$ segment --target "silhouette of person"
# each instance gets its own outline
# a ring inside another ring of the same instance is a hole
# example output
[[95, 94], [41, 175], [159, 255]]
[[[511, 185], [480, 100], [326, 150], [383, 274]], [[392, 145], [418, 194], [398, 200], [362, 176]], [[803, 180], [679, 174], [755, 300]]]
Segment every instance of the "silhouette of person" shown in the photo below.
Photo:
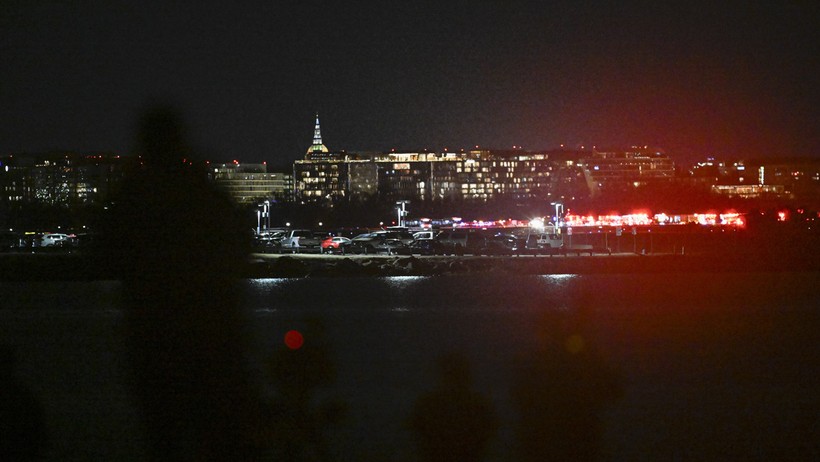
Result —
[[495, 436], [498, 429], [498, 420], [494, 409], [490, 401], [471, 387], [470, 367], [466, 358], [459, 354], [452, 353], [444, 355], [438, 359], [438, 383], [434, 389], [422, 395], [415, 404], [409, 420], [409, 426], [414, 437], [420, 458], [425, 461], [474, 462], [481, 460], [487, 452], [489, 443]]
[[16, 378], [16, 354], [10, 346], [0, 345], [0, 460], [7, 461], [22, 461], [39, 460], [44, 456], [47, 440], [44, 412], [40, 402], [31, 391]]
[[204, 174], [189, 165], [190, 153], [185, 144], [181, 119], [174, 109], [156, 106], [141, 118], [138, 136], [144, 167], [125, 181], [103, 236], [107, 251], [122, 279], [126, 312], [125, 330], [134, 396], [143, 416], [149, 454], [152, 460], [244, 460], [257, 459], [261, 396], [251, 385], [247, 370], [238, 281], [250, 242], [245, 243], [244, 225], [230, 199], [211, 185]]

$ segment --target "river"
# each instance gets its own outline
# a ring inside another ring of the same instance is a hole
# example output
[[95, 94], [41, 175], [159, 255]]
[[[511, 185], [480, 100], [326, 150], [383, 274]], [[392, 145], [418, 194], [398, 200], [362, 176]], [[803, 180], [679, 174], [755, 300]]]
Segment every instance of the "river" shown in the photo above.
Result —
[[[820, 273], [729, 273], [514, 276], [490, 274], [419, 277], [258, 279], [243, 281], [247, 336], [251, 348], [247, 360], [258, 383], [275, 392], [268, 369], [272, 356], [282, 353], [284, 333], [295, 329], [304, 335], [304, 349], [320, 342], [336, 372], [332, 386], [318, 390], [315, 399], [340, 403], [345, 411], [338, 423], [327, 424], [326, 441], [335, 460], [419, 460], [408, 421], [421, 395], [437, 386], [436, 359], [455, 352], [469, 363], [473, 389], [490, 403], [499, 425], [488, 445], [485, 460], [517, 460], [518, 438], [549, 420], [541, 414], [528, 415], [521, 399], [535, 407], [580, 401], [588, 415], [571, 425], [589, 425], [591, 442], [603, 460], [810, 460], [818, 455], [820, 400]], [[44, 408], [48, 460], [144, 460], [146, 452], [135, 406], [129, 394], [122, 331], [124, 317], [119, 283], [113, 281], [0, 283], [0, 339], [16, 352], [15, 381], [30, 389]]]

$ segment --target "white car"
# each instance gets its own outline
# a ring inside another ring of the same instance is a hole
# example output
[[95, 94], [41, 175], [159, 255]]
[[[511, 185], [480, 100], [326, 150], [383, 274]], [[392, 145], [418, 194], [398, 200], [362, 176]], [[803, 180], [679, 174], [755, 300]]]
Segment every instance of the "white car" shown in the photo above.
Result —
[[68, 244], [68, 235], [59, 233], [50, 233], [48, 234], [44, 234], [40, 239], [40, 247], [44, 247], [61, 246]]
[[428, 230], [426, 231], [421, 231], [413, 233], [413, 237], [415, 241], [422, 240], [431, 240], [435, 238], [435, 236], [439, 233], [436, 231]]
[[316, 251], [317, 253], [321, 248], [320, 246], [322, 239], [318, 238], [311, 230], [305, 229], [296, 229], [287, 232], [282, 238], [280, 242], [280, 252], [293, 252]]

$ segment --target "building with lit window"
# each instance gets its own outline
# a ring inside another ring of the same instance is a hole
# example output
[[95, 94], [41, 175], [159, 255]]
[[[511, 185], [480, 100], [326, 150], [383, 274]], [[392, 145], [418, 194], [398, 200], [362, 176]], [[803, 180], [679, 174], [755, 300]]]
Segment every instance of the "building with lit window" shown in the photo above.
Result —
[[749, 162], [753, 170], [758, 173], [757, 178], [759, 184], [770, 185], [783, 185], [788, 190], [796, 194], [815, 194], [820, 192], [820, 158], [787, 158], [760, 160], [753, 160]]
[[532, 152], [521, 149], [511, 150], [472, 150], [467, 153], [457, 167], [458, 176], [457, 180], [460, 185], [463, 198], [488, 200], [497, 199], [527, 200], [538, 199], [549, 199], [563, 195], [585, 195], [589, 192], [578, 167], [579, 153], [575, 151], [546, 151]]
[[456, 152], [397, 152], [356, 154], [324, 152], [318, 160], [310, 151], [305, 158], [294, 163], [294, 182], [296, 199], [305, 202], [331, 202], [341, 200], [358, 200], [374, 197], [387, 201], [398, 200], [438, 201], [451, 200], [487, 201], [497, 199], [525, 200], [558, 198], [562, 195], [572, 196], [589, 194], [588, 186], [579, 167], [577, 154], [564, 151], [544, 152], [485, 150]]
[[378, 168], [375, 162], [372, 161], [373, 156], [368, 154], [350, 157], [345, 161], [345, 166], [347, 174], [346, 179], [346, 193], [345, 197], [352, 201], [362, 201], [374, 197], [378, 194]]
[[594, 149], [580, 159], [580, 166], [589, 180], [593, 193], [633, 188], [659, 182], [671, 182], [675, 176], [675, 169], [674, 162], [664, 153], [644, 147], [633, 147], [627, 150], [598, 150]]
[[0, 158], [0, 203], [7, 204], [16, 204], [34, 201], [35, 196], [34, 191], [33, 182], [30, 177], [30, 172], [36, 162], [35, 158], [32, 156], [11, 155]]
[[633, 188], [660, 181], [673, 181], [675, 174], [674, 162], [662, 152], [636, 147], [625, 150], [572, 150], [528, 151], [518, 148], [508, 150], [486, 149], [435, 152], [421, 151], [366, 153], [353, 153], [329, 150], [323, 143], [317, 114], [312, 143], [304, 158], [294, 162], [294, 196], [298, 201], [331, 203], [341, 200], [358, 200], [374, 197], [387, 201], [398, 200], [433, 201], [455, 200], [478, 201], [506, 200], [519, 201], [546, 200], [551, 201], [592, 196], [602, 191]]
[[108, 200], [121, 184], [127, 172], [138, 166], [138, 159], [110, 154], [86, 154], [70, 152], [54, 152], [52, 153], [24, 154], [11, 155], [0, 158], [0, 201], [7, 204], [18, 203], [40, 203], [50, 205], [69, 207], [103, 203]]
[[258, 164], [248, 164], [235, 162], [212, 167], [210, 174], [214, 183], [229, 194], [237, 204], [249, 204], [256, 203], [266, 200], [270, 200], [286, 202], [292, 200], [293, 178], [290, 173], [268, 172], [266, 163]]
[[733, 197], [752, 198], [773, 197], [797, 199], [804, 202], [818, 204], [820, 201], [820, 160], [812, 158], [778, 158], [774, 159], [752, 159], [744, 161], [730, 162], [719, 162], [712, 159], [699, 163], [698, 168], [703, 169], [714, 165], [718, 168], [711, 187], [713, 192]]
[[313, 160], [308, 156], [305, 160], [294, 162], [293, 173], [295, 191], [294, 195], [295, 200], [302, 202], [323, 202], [344, 199], [348, 194], [348, 186], [349, 164], [343, 159], [329, 159]]
[[[293, 167], [294, 200], [301, 203], [331, 203], [349, 197], [350, 190], [349, 183], [350, 175], [349, 156], [344, 152], [331, 152], [322, 142], [320, 123], [318, 113], [316, 117], [312, 144], [307, 150], [304, 160], [298, 160], [294, 162]], [[367, 175], [362, 171], [356, 171], [361, 175]]]
[[754, 199], [768, 196], [771, 197], [783, 197], [786, 191], [784, 185], [770, 185], [748, 184], [742, 184], [740, 185], [712, 185], [711, 190], [715, 193], [730, 197], [737, 197], [745, 199]]

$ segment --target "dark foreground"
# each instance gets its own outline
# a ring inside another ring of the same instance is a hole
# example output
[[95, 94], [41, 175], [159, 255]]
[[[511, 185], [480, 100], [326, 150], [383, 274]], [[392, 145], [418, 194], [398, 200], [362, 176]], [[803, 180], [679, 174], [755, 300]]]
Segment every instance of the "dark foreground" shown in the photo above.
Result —
[[[324, 420], [319, 432], [305, 441], [272, 412], [269, 431], [259, 443], [272, 448], [268, 460], [425, 461], [419, 445], [436, 436], [406, 423], [438, 395], [445, 409], [463, 397], [481, 397], [498, 424], [487, 443], [473, 460], [491, 462], [536, 460], [703, 461], [819, 460], [818, 413], [820, 406], [820, 313], [817, 309], [820, 273], [751, 272], [521, 276], [504, 272], [415, 277], [249, 279], [242, 282], [247, 358], [254, 379], [265, 392], [263, 406], [291, 404], [282, 388], [288, 378], [321, 371], [308, 395], [314, 407], [298, 410], [296, 422], [305, 422], [325, 405], [334, 405], [336, 420]], [[0, 282], [0, 337], [17, 356], [14, 380], [42, 410], [40, 460], [150, 460], [150, 446], [136, 392], [128, 339], [133, 328], [117, 281]], [[442, 396], [439, 360], [455, 356], [464, 360], [470, 373], [465, 386]], [[431, 429], [475, 428], [479, 414], [455, 414], [453, 420], [439, 419], [431, 409]], [[296, 352], [285, 347], [286, 333], [294, 328], [304, 334], [304, 346]], [[313, 448], [325, 448], [326, 459], [295, 457]], [[567, 441], [578, 443], [572, 453], [560, 452]], [[664, 259], [631, 257], [633, 263]], [[180, 317], [183, 326], [199, 318]]]

